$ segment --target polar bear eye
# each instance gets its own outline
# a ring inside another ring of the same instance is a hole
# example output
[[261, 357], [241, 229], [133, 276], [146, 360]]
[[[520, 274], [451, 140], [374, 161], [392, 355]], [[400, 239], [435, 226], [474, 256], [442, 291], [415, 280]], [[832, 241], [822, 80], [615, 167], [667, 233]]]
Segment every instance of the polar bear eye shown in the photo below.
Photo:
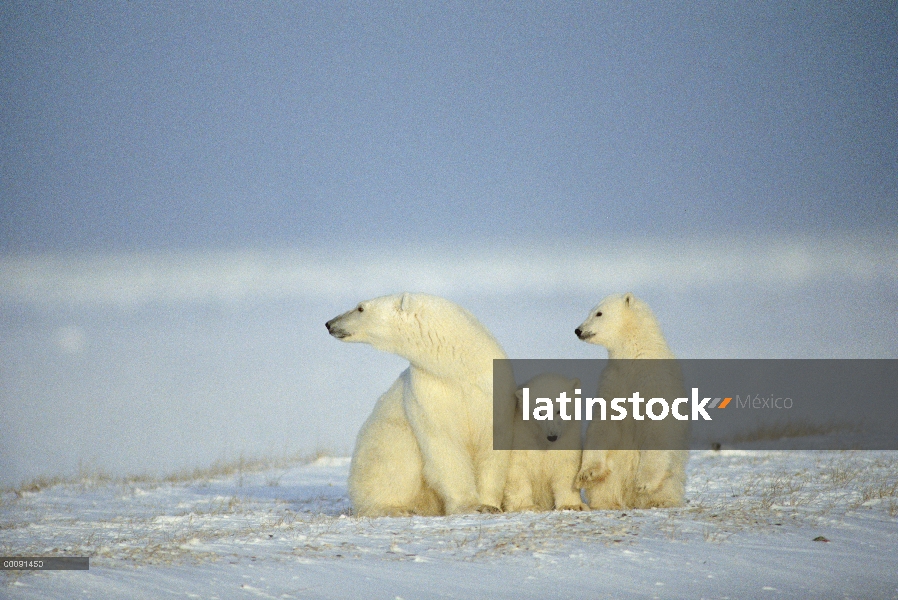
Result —
[[360, 304], [357, 309], [360, 313], [364, 311], [363, 307]]
[[601, 317], [602, 316], [602, 312], [600, 311], [598, 311], [595, 316], [597, 317]]

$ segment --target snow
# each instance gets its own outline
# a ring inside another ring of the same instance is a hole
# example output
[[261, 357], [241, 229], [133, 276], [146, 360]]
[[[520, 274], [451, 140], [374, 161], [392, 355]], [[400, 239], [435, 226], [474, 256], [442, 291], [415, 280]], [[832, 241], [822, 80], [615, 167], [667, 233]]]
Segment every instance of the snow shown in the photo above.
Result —
[[0, 555], [90, 555], [90, 571], [1, 572], [0, 598], [432, 598], [639, 597], [773, 598], [796, 597], [898, 598], [898, 452], [846, 451], [758, 451], [738, 449], [691, 452], [686, 506], [680, 509], [531, 513], [370, 519], [351, 517], [346, 488], [349, 459], [330, 457], [286, 467], [177, 481], [145, 479], [79, 480], [33, 491], [4, 492], [0, 506]]

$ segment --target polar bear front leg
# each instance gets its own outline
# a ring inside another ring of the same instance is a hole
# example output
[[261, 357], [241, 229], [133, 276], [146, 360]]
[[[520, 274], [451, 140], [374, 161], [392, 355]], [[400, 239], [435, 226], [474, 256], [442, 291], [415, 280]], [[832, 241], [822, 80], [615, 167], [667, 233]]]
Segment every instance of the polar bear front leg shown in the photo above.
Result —
[[579, 471], [576, 476], [576, 480], [575, 484], [577, 488], [587, 488], [596, 484], [604, 480], [610, 473], [610, 469], [607, 450], [584, 450], [582, 454], [581, 465]]
[[587, 510], [588, 506], [582, 502], [580, 490], [576, 483], [576, 479], [580, 462], [580, 451], [554, 451], [561, 455], [562, 461], [557, 466], [552, 475], [551, 485], [555, 510]]
[[504, 493], [503, 508], [508, 512], [531, 511], [536, 510], [529, 473], [525, 466], [526, 458], [525, 451], [516, 451], [523, 454], [519, 456], [512, 456]]
[[488, 448], [479, 453], [476, 468], [477, 487], [480, 505], [479, 512], [501, 512], [502, 503], [511, 461], [511, 450], [495, 450]]
[[466, 449], [446, 435], [420, 436], [419, 441], [423, 457], [424, 466], [423, 471], [425, 480], [436, 492], [443, 502], [446, 514], [468, 513], [477, 511], [480, 504], [477, 492], [472, 458]]
[[635, 481], [635, 490], [637, 494], [651, 494], [660, 489], [668, 475], [671, 469], [671, 456], [669, 451], [661, 450], [645, 450], [639, 452], [639, 463], [636, 470]]
[[[583, 463], [577, 477], [577, 486], [583, 485], [589, 507], [594, 510], [623, 508], [629, 506], [638, 458], [638, 451], [626, 450], [618, 451], [583, 451]], [[596, 464], [602, 464], [605, 469], [603, 478], [597, 480], [583, 478], [584, 473], [594, 472], [602, 468]], [[605, 457], [601, 463], [589, 454], [604, 453]]]

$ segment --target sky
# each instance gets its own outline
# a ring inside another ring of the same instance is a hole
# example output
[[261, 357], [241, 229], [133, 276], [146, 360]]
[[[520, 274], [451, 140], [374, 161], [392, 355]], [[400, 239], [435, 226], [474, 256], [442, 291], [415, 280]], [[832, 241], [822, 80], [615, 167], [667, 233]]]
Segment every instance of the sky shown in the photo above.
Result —
[[898, 7], [890, 2], [690, 3], [216, 3], [11, 2], [0, 5], [0, 254], [415, 243], [463, 244], [473, 241], [599, 240], [606, 237], [775, 236], [861, 230], [894, 233], [898, 217]]

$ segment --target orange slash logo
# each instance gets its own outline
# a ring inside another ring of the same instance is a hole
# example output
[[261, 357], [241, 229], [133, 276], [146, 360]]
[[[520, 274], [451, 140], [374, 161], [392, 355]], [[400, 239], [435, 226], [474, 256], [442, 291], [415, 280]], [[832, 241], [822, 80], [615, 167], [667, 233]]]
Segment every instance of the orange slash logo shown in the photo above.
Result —
[[715, 398], [710, 407], [711, 408], [718, 408], [723, 409], [728, 405], [732, 398], [727, 397], [722, 399], [720, 398]]

